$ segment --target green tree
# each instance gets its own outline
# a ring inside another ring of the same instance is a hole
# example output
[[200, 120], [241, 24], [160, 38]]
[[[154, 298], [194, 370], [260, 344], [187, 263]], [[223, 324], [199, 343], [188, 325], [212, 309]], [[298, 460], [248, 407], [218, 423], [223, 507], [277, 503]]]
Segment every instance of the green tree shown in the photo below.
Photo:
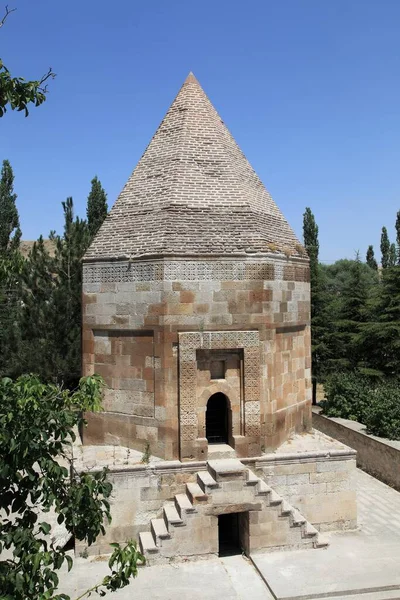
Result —
[[386, 227], [382, 227], [381, 238], [380, 248], [381, 252], [381, 260], [382, 268], [384, 269], [388, 267], [390, 263], [390, 243]]
[[25, 261], [18, 251], [8, 252], [4, 255], [0, 255], [0, 378], [4, 376], [13, 376], [20, 373], [20, 351], [21, 337], [20, 318], [22, 306], [22, 275]]
[[[369, 317], [368, 307], [372, 293], [379, 287], [379, 281], [378, 272], [367, 265], [358, 260], [356, 265], [354, 260], [342, 259], [330, 265], [320, 265], [320, 269], [324, 283], [324, 292], [323, 297], [325, 324], [324, 342], [325, 346], [324, 360], [322, 365], [324, 378], [330, 373], [350, 369], [356, 363], [364, 364], [364, 348], [357, 348], [356, 334], [357, 330], [361, 330], [363, 321], [367, 321]], [[356, 345], [354, 357], [352, 353], [352, 345]]]
[[366, 262], [369, 267], [375, 270], [379, 269], [378, 268], [378, 265], [374, 255], [374, 250], [372, 245], [369, 245], [367, 250], [366, 257]]
[[74, 386], [79, 378], [81, 370], [81, 326], [82, 258], [90, 242], [90, 238], [86, 221], [74, 216], [73, 201], [71, 197], [62, 203], [64, 214], [64, 231], [63, 236], [54, 236], [56, 247], [54, 261], [54, 274], [56, 281], [53, 297], [53, 317], [52, 324], [55, 334], [54, 346], [57, 350], [58, 363], [56, 373], [57, 381], [62, 381], [69, 386]]
[[[107, 480], [107, 470], [91, 474], [75, 471], [72, 448], [76, 429], [84, 424], [82, 413], [87, 410], [100, 410], [102, 381], [98, 376], [82, 378], [78, 389], [72, 393], [55, 385], [46, 385], [34, 376], [23, 376], [14, 382], [7, 378], [0, 380], [0, 553], [5, 550], [0, 559], [0, 597], [5, 600], [69, 600], [67, 595], [57, 593], [58, 583], [57, 572], [65, 562], [70, 570], [74, 562], [64, 548], [59, 546], [50, 538], [51, 524], [47, 518], [50, 510], [56, 511], [58, 525], [62, 523], [68, 534], [91, 545], [101, 533], [105, 534], [104, 519], [111, 519], [109, 502], [112, 486]], [[113, 591], [128, 584], [130, 577], [137, 575], [137, 562], [145, 560], [131, 541], [125, 549], [116, 546], [110, 562], [113, 572], [92, 589], [103, 595], [106, 590]]]
[[367, 365], [378, 373], [393, 377], [398, 377], [400, 372], [400, 266], [386, 267], [382, 274], [382, 279], [379, 286], [376, 286], [376, 292], [370, 307], [370, 320], [363, 327], [359, 336], [359, 341], [364, 347]]
[[[27, 105], [32, 104], [39, 107], [46, 99], [47, 91], [48, 93], [46, 82], [50, 79], [56, 76], [50, 67], [47, 73], [38, 80], [28, 81], [20, 77], [13, 77], [0, 58], [0, 117], [3, 117], [6, 112], [8, 107], [13, 110], [24, 111], [27, 117], [29, 113]], [[10, 9], [6, 6], [5, 14], [0, 21], [0, 29], [3, 27], [9, 15], [17, 9]]]
[[73, 199], [69, 198], [62, 203], [64, 215], [64, 235], [51, 234], [50, 238], [55, 246], [54, 255], [50, 255], [41, 237], [34, 245], [23, 270], [23, 284], [21, 316], [21, 349], [19, 355], [20, 372], [32, 372], [37, 374], [45, 381], [62, 383], [69, 387], [75, 387], [79, 379], [81, 370], [81, 316], [82, 258], [89, 244], [90, 238], [86, 221], [74, 216]]
[[0, 184], [0, 254], [17, 249], [19, 245], [21, 234], [18, 211], [16, 204], [17, 195], [14, 192], [14, 176], [12, 168], [8, 160], [4, 160], [2, 166]]
[[327, 323], [325, 310], [323, 277], [318, 262], [319, 248], [318, 227], [311, 209], [307, 207], [303, 216], [303, 232], [304, 246], [308, 254], [310, 261], [311, 304], [311, 328], [312, 350], [313, 376], [313, 401], [315, 401], [316, 385], [316, 381], [321, 375], [326, 352], [325, 337], [327, 329]]
[[397, 251], [395, 243], [392, 243], [390, 246], [389, 255], [389, 259], [388, 266], [391, 267], [395, 266], [397, 263]]
[[33, 247], [24, 264], [22, 272], [22, 304], [19, 317], [20, 323], [21, 339], [18, 354], [18, 370], [7, 374], [15, 376], [25, 373], [37, 373], [43, 381], [55, 381], [57, 371], [59, 350], [56, 345], [57, 335], [54, 322], [55, 318], [54, 312], [56, 308], [54, 296], [58, 281], [55, 275], [56, 271], [55, 259], [49, 253], [41, 236]]
[[344, 285], [339, 299], [339, 303], [335, 325], [337, 333], [337, 340], [339, 343], [337, 349], [337, 358], [341, 359], [341, 366], [348, 368], [353, 369], [360, 365], [363, 358], [363, 348], [359, 341], [358, 335], [363, 324], [367, 319], [368, 286], [364, 271], [365, 265], [362, 264], [358, 252], [355, 259], [351, 262], [348, 279]]
[[0, 182], [0, 376], [13, 373], [16, 366], [14, 359], [18, 354], [20, 334], [19, 323], [19, 318], [21, 303], [21, 274], [23, 266], [23, 259], [19, 252], [19, 246], [21, 235], [19, 224], [19, 217], [16, 202], [17, 196], [14, 192], [14, 175], [9, 161], [3, 160]]
[[97, 176], [95, 176], [91, 182], [91, 190], [88, 197], [87, 204], [87, 219], [90, 236], [93, 239], [103, 222], [106, 216], [108, 211], [107, 196]]
[[396, 233], [397, 253], [397, 262], [400, 266], [400, 210], [397, 212], [395, 225]]

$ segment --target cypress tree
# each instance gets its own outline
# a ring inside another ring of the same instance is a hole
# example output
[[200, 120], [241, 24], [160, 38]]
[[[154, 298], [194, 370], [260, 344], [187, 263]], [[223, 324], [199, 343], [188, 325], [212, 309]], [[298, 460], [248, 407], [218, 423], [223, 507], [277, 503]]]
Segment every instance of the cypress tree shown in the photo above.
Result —
[[55, 307], [54, 294], [58, 281], [55, 275], [55, 261], [46, 248], [41, 235], [26, 259], [23, 271], [23, 283], [21, 317], [21, 346], [19, 357], [20, 374], [26, 372], [31, 372], [37, 374], [45, 381], [54, 380], [55, 367], [57, 355], [57, 349], [55, 345], [54, 316]]
[[396, 265], [397, 261], [397, 252], [395, 243], [393, 243], [390, 245], [389, 256], [389, 262], [388, 266], [390, 267], [394, 267]]
[[35, 244], [27, 262], [24, 284], [23, 317], [23, 342], [20, 362], [25, 372], [36, 372], [45, 382], [53, 381], [71, 387], [75, 387], [80, 377], [81, 367], [81, 320], [82, 258], [90, 242], [87, 222], [74, 216], [73, 198], [68, 198], [62, 204], [64, 215], [64, 230], [62, 235], [56, 235], [53, 231], [50, 236], [55, 246], [54, 256], [50, 256], [45, 247], [42, 238]]
[[374, 250], [372, 245], [369, 245], [367, 250], [366, 257], [366, 262], [368, 266], [375, 270], [379, 269], [378, 268], [378, 265], [374, 255]]
[[93, 239], [103, 222], [108, 213], [107, 196], [97, 176], [95, 176], [91, 182], [91, 190], [88, 197], [87, 204], [87, 217], [88, 227], [91, 239]]
[[311, 330], [313, 373], [313, 402], [315, 402], [316, 388], [317, 378], [321, 375], [326, 349], [324, 340], [327, 328], [327, 321], [325, 311], [324, 293], [322, 277], [319, 267], [318, 259], [319, 251], [318, 227], [311, 209], [307, 207], [303, 216], [303, 232], [304, 246], [307, 251], [310, 261], [311, 304]]
[[387, 230], [386, 227], [382, 227], [381, 238], [380, 251], [381, 249], [381, 260], [382, 268], [384, 269], [388, 267], [389, 266], [390, 258], [390, 243]]
[[55, 236], [56, 247], [55, 256], [55, 276], [58, 282], [53, 295], [54, 308], [53, 313], [53, 326], [55, 334], [55, 347], [57, 351], [57, 366], [55, 375], [58, 381], [62, 381], [69, 386], [75, 386], [80, 378], [81, 366], [81, 304], [82, 282], [82, 258], [90, 242], [90, 238], [87, 221], [74, 216], [73, 201], [71, 197], [62, 203], [64, 214], [64, 231], [63, 236]]
[[12, 168], [8, 160], [4, 160], [2, 166], [0, 184], [0, 253], [3, 254], [10, 250], [18, 248], [21, 236], [21, 231], [19, 225], [19, 217], [16, 205], [16, 200], [17, 196], [14, 192], [14, 176]]
[[310, 208], [307, 207], [303, 216], [303, 231], [304, 245], [310, 259], [310, 270], [311, 288], [316, 287], [318, 279], [318, 263], [319, 249], [318, 230], [318, 226], [316, 223], [315, 218]]
[[0, 376], [14, 376], [16, 364], [15, 360], [18, 355], [20, 335], [19, 318], [21, 303], [21, 272], [23, 264], [23, 259], [19, 252], [19, 246], [21, 235], [18, 211], [16, 205], [17, 196], [14, 192], [14, 175], [9, 161], [4, 160], [2, 165], [0, 183]]

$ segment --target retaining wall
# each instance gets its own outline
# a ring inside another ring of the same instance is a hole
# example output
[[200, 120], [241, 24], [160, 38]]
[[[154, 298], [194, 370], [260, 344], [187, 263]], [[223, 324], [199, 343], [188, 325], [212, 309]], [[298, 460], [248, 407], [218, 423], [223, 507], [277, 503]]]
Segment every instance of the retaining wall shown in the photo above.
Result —
[[321, 415], [321, 408], [317, 407], [313, 407], [313, 427], [325, 434], [341, 442], [357, 451], [357, 465], [364, 470], [378, 479], [400, 491], [400, 441], [392, 441], [367, 434], [365, 430], [365, 426], [357, 422], [339, 418], [332, 418]]
[[[299, 510], [309, 522], [321, 531], [351, 528], [356, 526], [356, 496], [352, 477], [355, 470], [355, 452], [349, 448], [344, 450], [309, 452], [290, 454], [266, 454], [260, 457], [241, 459], [242, 463], [252, 470], [295, 508]], [[124, 542], [130, 539], [137, 539], [139, 532], [150, 530], [150, 520], [161, 515], [163, 504], [166, 500], [172, 500], [175, 494], [185, 493], [186, 483], [196, 481], [196, 473], [207, 469], [207, 461], [187, 463], [178, 461], [164, 461], [147, 466], [143, 465], [121, 469], [111, 469], [109, 479], [113, 485], [111, 504], [112, 522], [106, 528], [106, 536], [99, 536], [95, 544], [88, 549], [90, 554], [100, 554], [110, 552], [110, 542]], [[84, 550], [84, 546], [76, 545], [77, 555]]]

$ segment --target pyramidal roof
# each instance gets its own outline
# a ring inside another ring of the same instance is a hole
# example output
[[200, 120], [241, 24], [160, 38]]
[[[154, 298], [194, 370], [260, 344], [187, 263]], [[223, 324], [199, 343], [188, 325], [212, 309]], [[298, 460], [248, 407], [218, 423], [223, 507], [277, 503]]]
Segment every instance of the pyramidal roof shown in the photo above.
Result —
[[190, 73], [87, 252], [84, 260], [130, 259], [153, 256], [244, 255], [282, 250], [299, 256], [299, 242], [289, 225], [233, 138], [193, 74]]

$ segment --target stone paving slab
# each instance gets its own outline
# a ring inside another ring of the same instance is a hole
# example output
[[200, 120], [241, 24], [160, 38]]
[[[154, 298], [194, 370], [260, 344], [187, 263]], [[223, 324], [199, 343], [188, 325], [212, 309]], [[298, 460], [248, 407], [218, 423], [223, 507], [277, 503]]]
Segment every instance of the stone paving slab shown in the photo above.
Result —
[[[239, 555], [220, 559], [215, 557], [203, 560], [174, 563], [141, 568], [137, 578], [126, 587], [114, 593], [106, 595], [112, 600], [190, 600], [274, 600], [264, 583], [249, 560]], [[74, 598], [99, 581], [109, 572], [106, 560], [100, 561], [79, 558], [74, 561], [74, 566], [71, 572], [60, 577], [60, 590]]]
[[330, 547], [325, 550], [284, 552], [271, 554], [265, 553], [255, 554], [252, 558], [278, 600], [301, 600], [332, 597], [350, 599], [352, 595], [357, 594], [360, 600], [400, 598], [400, 494], [396, 491], [358, 469], [356, 475], [359, 516], [359, 530], [329, 534]]
[[[220, 559], [228, 574], [237, 595], [237, 598], [241, 600], [274, 600], [267, 587], [257, 572], [250, 560], [240, 555], [224, 557]], [[203, 598], [207, 598], [206, 593]]]

